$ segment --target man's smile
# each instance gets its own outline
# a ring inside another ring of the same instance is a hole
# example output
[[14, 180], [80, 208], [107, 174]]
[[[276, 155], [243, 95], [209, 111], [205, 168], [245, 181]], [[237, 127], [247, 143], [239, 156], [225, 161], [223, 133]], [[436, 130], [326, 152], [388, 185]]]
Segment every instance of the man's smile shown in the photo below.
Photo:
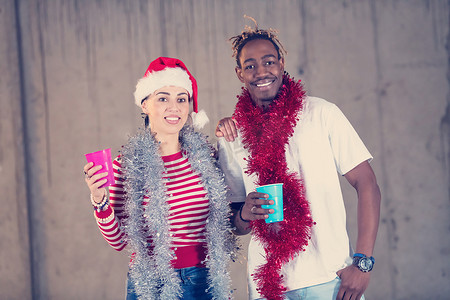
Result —
[[270, 80], [265, 79], [267, 80], [262, 80], [254, 83], [251, 85], [253, 85], [260, 88], [262, 87], [266, 87], [273, 83], [274, 81], [275, 83], [275, 79], [268, 79]]

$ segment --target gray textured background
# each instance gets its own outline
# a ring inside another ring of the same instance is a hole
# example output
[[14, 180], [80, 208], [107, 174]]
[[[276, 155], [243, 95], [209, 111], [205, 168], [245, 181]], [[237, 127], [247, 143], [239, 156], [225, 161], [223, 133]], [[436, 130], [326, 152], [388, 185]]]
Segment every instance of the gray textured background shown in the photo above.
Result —
[[[248, 22], [242, 18], [245, 13], [257, 19], [261, 27], [278, 28], [280, 38], [288, 52], [285, 69], [297, 79], [302, 79], [309, 93], [336, 103], [351, 121], [375, 157], [373, 164], [382, 192], [382, 217], [375, 251], [376, 263], [366, 299], [449, 299], [450, 291], [450, 196], [450, 73], [449, 68], [450, 46], [449, 20], [450, 2], [434, 0], [372, 0], [262, 1], [252, 0], [232, 1], [192, 0], [188, 1], [74, 0], [0, 0], [0, 187], [1, 191], [0, 228], [0, 299], [123, 299], [128, 257], [123, 253], [117, 253], [104, 242], [96, 227], [82, 173], [85, 153], [108, 147], [115, 153], [142, 122], [132, 96], [137, 79], [142, 76], [149, 62], [159, 56], [174, 56], [183, 60], [198, 80], [200, 107], [206, 110], [212, 121], [205, 131], [209, 136], [220, 117], [231, 114], [241, 85], [234, 73], [234, 63], [227, 38], [239, 33]], [[240, 263], [231, 265], [236, 299], [246, 299], [244, 256]], [[348, 184], [343, 182], [348, 212], [349, 231], [354, 242], [356, 234], [356, 197]]]

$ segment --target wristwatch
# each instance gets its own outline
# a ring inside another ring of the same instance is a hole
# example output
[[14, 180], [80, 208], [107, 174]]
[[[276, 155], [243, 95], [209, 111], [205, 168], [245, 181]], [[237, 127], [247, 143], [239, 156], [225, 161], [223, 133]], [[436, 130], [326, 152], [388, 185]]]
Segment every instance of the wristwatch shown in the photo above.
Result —
[[375, 261], [374, 257], [367, 257], [366, 255], [359, 253], [355, 253], [353, 256], [353, 265], [355, 265], [360, 271], [365, 272], [370, 272], [373, 268]]

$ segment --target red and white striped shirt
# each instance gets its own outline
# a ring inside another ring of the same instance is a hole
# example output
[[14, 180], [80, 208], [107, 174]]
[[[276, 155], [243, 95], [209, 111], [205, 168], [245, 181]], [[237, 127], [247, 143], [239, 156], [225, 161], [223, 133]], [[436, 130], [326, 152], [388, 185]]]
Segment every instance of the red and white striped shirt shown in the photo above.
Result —
[[[173, 262], [174, 268], [182, 268], [194, 266], [201, 266], [206, 253], [205, 228], [206, 222], [209, 212], [209, 200], [199, 174], [193, 170], [187, 158], [182, 153], [182, 151], [172, 155], [162, 157], [165, 169], [162, 179], [166, 186], [167, 199], [169, 206], [169, 229], [172, 234], [172, 246], [176, 257]], [[95, 211], [95, 214], [99, 228], [106, 241], [117, 251], [123, 250], [127, 243], [123, 240], [124, 234], [121, 225], [126, 216], [124, 210], [125, 197], [123, 186], [123, 176], [121, 171], [120, 156], [113, 161], [115, 184], [109, 187], [110, 199], [110, 205], [103, 211], [99, 212]], [[147, 205], [149, 198], [145, 195], [143, 205]], [[150, 246], [153, 240], [148, 235], [147, 241]]]

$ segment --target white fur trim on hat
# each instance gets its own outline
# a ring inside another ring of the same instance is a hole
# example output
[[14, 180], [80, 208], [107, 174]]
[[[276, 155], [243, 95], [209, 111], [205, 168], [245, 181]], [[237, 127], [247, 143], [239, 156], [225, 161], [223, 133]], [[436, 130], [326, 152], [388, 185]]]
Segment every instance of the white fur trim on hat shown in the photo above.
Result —
[[204, 127], [209, 121], [209, 119], [205, 111], [204, 110], [200, 110], [198, 113], [192, 112], [191, 115], [193, 122], [193, 126], [198, 129], [200, 129]]
[[141, 107], [141, 101], [145, 98], [150, 95], [155, 91], [163, 87], [168, 86], [176, 86], [181, 87], [186, 89], [190, 96], [192, 96], [192, 83], [187, 72], [180, 68], [165, 68], [164, 70], [152, 72], [147, 72], [144, 77], [139, 80], [136, 86], [136, 89], [134, 93], [135, 103], [138, 107]]

